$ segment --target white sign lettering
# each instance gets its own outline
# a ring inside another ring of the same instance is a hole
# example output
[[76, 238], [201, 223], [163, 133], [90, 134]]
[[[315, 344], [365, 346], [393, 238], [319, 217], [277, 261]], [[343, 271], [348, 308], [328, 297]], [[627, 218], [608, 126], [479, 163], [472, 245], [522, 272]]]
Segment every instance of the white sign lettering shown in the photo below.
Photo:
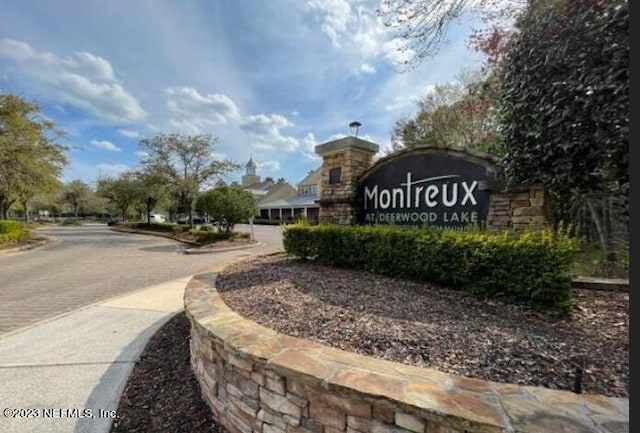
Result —
[[[403, 188], [379, 189], [377, 184], [372, 187], [364, 186], [364, 210], [393, 209], [418, 209], [423, 202], [429, 209], [442, 205], [448, 208], [469, 203], [474, 206], [478, 203], [474, 194], [479, 182], [475, 180], [470, 183], [466, 181], [442, 183], [438, 181], [460, 178], [458, 175], [450, 175], [433, 177], [412, 181], [412, 172], [407, 172], [406, 182], [399, 184]], [[464, 194], [462, 201], [458, 198]], [[419, 185], [425, 183], [429, 184], [425, 186]]]

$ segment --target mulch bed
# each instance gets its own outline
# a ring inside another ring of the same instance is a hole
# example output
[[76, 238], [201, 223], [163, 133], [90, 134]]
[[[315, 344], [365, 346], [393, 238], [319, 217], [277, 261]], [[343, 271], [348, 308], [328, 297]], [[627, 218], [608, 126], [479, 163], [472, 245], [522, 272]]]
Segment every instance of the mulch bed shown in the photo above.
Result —
[[629, 396], [629, 293], [574, 289], [572, 315], [561, 319], [552, 319], [523, 307], [467, 296], [460, 292], [430, 284], [397, 279], [356, 271], [326, 267], [295, 261], [282, 254], [245, 261], [232, 266], [219, 275], [216, 285], [220, 294], [228, 305], [242, 316], [285, 334], [315, 341], [338, 348], [380, 358], [481, 379], [621, 397]]
[[136, 363], [130, 376], [116, 412], [118, 416], [112, 425], [111, 432], [146, 432], [201, 433], [229, 433], [224, 427], [217, 425], [213, 419], [211, 410], [201, 398], [199, 386], [190, 367], [190, 353], [189, 349], [190, 325], [184, 313], [180, 313], [168, 321], [149, 341], [140, 358]]
[[[312, 264], [293, 262], [281, 254], [242, 262], [229, 268], [218, 277], [217, 284], [220, 294], [231, 307], [245, 317], [284, 333], [372, 356], [488, 380], [572, 390], [575, 384], [576, 367], [584, 367], [582, 386], [584, 392], [612, 396], [629, 397], [628, 312], [629, 293], [584, 290], [574, 290], [574, 308], [570, 318], [552, 320], [523, 308], [492, 301], [482, 301], [445, 288], [360, 272], [316, 266]], [[208, 407], [201, 397], [199, 386], [190, 368], [189, 321], [182, 312], [166, 323], [149, 341], [127, 382], [111, 432], [161, 432], [228, 433], [225, 428], [216, 424]]]

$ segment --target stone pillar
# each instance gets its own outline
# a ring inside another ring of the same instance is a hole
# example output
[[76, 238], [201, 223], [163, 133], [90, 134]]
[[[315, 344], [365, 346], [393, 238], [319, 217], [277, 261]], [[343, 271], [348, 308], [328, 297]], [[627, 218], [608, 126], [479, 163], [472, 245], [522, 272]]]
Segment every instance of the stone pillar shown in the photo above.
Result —
[[380, 149], [377, 144], [354, 137], [347, 137], [315, 146], [315, 152], [323, 158], [321, 181], [319, 223], [352, 224], [356, 222], [358, 209], [356, 203], [358, 188], [358, 180], [361, 174], [371, 165], [373, 156]]
[[517, 230], [542, 228], [549, 227], [552, 221], [552, 216], [549, 197], [545, 190], [542, 186], [537, 185], [533, 186], [512, 188], [505, 191], [492, 191], [490, 195], [490, 203], [489, 214], [487, 220], [489, 226], [494, 229], [505, 229], [509, 228]]

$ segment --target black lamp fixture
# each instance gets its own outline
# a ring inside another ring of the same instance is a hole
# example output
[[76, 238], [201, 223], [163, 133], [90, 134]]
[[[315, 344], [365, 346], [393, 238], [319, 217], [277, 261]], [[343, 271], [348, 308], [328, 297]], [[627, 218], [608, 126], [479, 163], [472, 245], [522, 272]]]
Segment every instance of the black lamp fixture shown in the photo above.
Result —
[[356, 137], [357, 137], [359, 128], [362, 124], [361, 123], [357, 121], [354, 121], [349, 124], [349, 125], [352, 135], [353, 135]]

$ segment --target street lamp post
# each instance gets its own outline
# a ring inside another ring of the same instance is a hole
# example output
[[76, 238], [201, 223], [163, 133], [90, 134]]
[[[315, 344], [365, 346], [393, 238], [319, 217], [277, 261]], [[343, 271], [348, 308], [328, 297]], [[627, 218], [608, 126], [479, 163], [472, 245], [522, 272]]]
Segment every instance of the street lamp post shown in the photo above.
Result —
[[349, 124], [349, 125], [352, 135], [353, 135], [356, 137], [357, 137], [359, 128], [362, 124], [361, 123], [357, 121], [354, 121]]

